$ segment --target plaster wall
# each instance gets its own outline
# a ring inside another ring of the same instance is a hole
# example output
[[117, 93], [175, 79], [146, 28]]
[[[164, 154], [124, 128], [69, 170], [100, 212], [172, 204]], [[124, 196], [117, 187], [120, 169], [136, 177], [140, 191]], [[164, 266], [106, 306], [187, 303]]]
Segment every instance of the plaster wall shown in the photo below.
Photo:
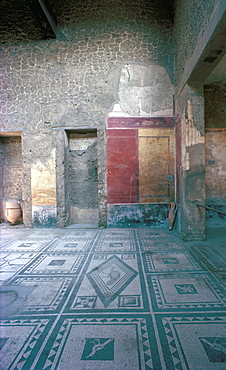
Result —
[[[221, 23], [225, 13], [225, 2], [221, 0], [214, 0], [208, 1], [202, 0], [182, 1], [178, 0], [175, 4], [175, 19], [173, 32], [175, 43], [175, 70], [176, 92], [176, 141], [177, 153], [176, 157], [177, 193], [177, 199], [181, 206], [179, 216], [182, 235], [188, 239], [205, 238], [205, 226], [212, 226], [216, 225], [215, 221], [210, 225], [209, 218], [217, 218], [194, 204], [194, 200], [211, 206], [216, 202], [213, 208], [222, 207], [217, 199], [209, 200], [211, 186], [220, 186], [222, 178], [219, 174], [221, 166], [217, 159], [214, 165], [214, 159], [210, 157], [214, 154], [219, 159], [222, 155], [223, 136], [221, 137], [218, 148], [218, 141], [216, 133], [217, 128], [221, 128], [222, 117], [225, 116], [225, 107], [223, 108], [222, 102], [225, 98], [220, 85], [214, 87], [206, 86], [203, 94], [203, 84], [214, 67], [213, 63], [224, 48], [223, 36], [224, 28]], [[213, 184], [210, 174], [214, 172], [216, 176]], [[210, 145], [210, 135], [213, 145], [211, 149]], [[189, 104], [192, 110], [192, 115], [190, 112]], [[205, 134], [205, 125], [208, 129]], [[199, 87], [197, 81], [201, 81]]]
[[205, 239], [205, 211], [196, 205], [195, 201], [205, 205], [206, 196], [205, 189], [205, 141], [204, 118], [204, 98], [203, 89], [197, 86], [192, 86], [186, 85], [176, 101], [177, 121], [176, 132], [179, 137], [177, 139], [177, 157], [179, 154], [179, 159], [177, 159], [177, 178], [179, 183], [177, 199], [180, 203], [180, 211], [179, 215], [180, 221], [180, 228], [181, 236], [186, 240]]
[[219, 200], [219, 204], [226, 199], [226, 162], [225, 158], [226, 150], [226, 129], [221, 129], [216, 130], [212, 129], [213, 130], [207, 130], [206, 135], [206, 188], [206, 192], [208, 201], [215, 201]]
[[128, 227], [161, 226], [166, 225], [168, 212], [168, 203], [174, 201], [175, 178], [174, 173], [174, 119], [171, 117], [139, 118], [129, 117], [125, 118], [115, 117], [108, 118], [107, 141], [107, 192], [108, 214], [108, 225], [115, 227]]
[[[226, 101], [225, 97], [226, 91], [226, 84], [213, 84], [205, 86], [204, 93], [205, 91], [205, 116], [206, 138], [205, 150], [206, 154], [206, 195], [207, 199], [206, 202], [208, 206], [219, 211], [226, 213], [226, 159], [225, 161], [226, 153]], [[226, 216], [207, 210], [207, 226], [226, 226]]]

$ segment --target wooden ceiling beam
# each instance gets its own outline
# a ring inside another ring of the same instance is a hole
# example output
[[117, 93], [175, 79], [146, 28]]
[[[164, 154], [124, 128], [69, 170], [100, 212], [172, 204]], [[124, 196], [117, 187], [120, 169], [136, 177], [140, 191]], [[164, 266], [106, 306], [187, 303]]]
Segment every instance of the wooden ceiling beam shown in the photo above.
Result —
[[56, 38], [56, 34], [57, 20], [53, 10], [52, 9], [48, 1], [49, 0], [27, 0], [27, 2], [40, 26], [46, 37], [47, 38]]

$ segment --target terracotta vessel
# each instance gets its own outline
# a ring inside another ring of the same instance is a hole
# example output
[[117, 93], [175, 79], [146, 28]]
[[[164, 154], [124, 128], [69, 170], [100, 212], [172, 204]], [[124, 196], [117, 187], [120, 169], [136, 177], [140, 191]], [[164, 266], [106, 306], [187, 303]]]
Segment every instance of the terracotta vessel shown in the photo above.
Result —
[[6, 219], [13, 224], [15, 224], [21, 217], [22, 213], [20, 205], [18, 202], [14, 202], [10, 201], [12, 202], [6, 202], [5, 209], [5, 211]]

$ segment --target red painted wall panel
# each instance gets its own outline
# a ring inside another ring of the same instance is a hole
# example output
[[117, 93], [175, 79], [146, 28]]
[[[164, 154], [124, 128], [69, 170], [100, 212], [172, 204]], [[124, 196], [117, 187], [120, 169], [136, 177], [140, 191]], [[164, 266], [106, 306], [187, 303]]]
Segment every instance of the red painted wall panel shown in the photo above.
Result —
[[138, 154], [137, 145], [137, 130], [109, 129], [107, 131], [107, 169], [108, 167], [107, 182], [108, 191], [107, 200], [107, 204], [120, 203], [136, 203], [138, 200], [138, 163], [137, 152]]

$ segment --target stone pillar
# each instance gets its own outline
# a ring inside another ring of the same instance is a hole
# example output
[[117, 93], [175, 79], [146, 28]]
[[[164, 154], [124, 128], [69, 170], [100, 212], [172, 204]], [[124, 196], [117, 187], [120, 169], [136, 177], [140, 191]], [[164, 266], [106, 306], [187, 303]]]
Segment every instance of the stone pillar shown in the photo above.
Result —
[[180, 229], [181, 237], [185, 240], [205, 240], [205, 209], [197, 206], [194, 201], [199, 202], [204, 205], [206, 197], [205, 190], [205, 136], [204, 113], [204, 96], [202, 87], [186, 85], [179, 95], [176, 102], [176, 107], [181, 127], [181, 134], [180, 145], [181, 157], [179, 179], [179, 192], [178, 196], [180, 204]]
[[106, 131], [103, 127], [103, 129], [98, 129], [97, 131], [98, 143], [98, 194], [99, 214], [99, 227], [107, 227], [107, 194], [106, 173]]
[[67, 134], [65, 130], [58, 130], [54, 132], [54, 136], [56, 148], [56, 186], [57, 208], [57, 227], [66, 227], [69, 216], [69, 192], [67, 187], [68, 185], [68, 175], [67, 171], [68, 163], [68, 139]]
[[52, 130], [44, 130], [42, 131], [27, 131], [23, 135], [23, 146], [24, 168], [23, 194], [24, 206], [24, 220], [25, 226], [44, 227], [56, 227], [56, 150], [52, 142]]
[[32, 217], [32, 209], [31, 186], [31, 170], [32, 152], [33, 140], [30, 141], [30, 133], [27, 129], [27, 131], [22, 131], [22, 154], [23, 162], [22, 179], [22, 183], [23, 215], [23, 222], [26, 227], [31, 227], [33, 226]]

